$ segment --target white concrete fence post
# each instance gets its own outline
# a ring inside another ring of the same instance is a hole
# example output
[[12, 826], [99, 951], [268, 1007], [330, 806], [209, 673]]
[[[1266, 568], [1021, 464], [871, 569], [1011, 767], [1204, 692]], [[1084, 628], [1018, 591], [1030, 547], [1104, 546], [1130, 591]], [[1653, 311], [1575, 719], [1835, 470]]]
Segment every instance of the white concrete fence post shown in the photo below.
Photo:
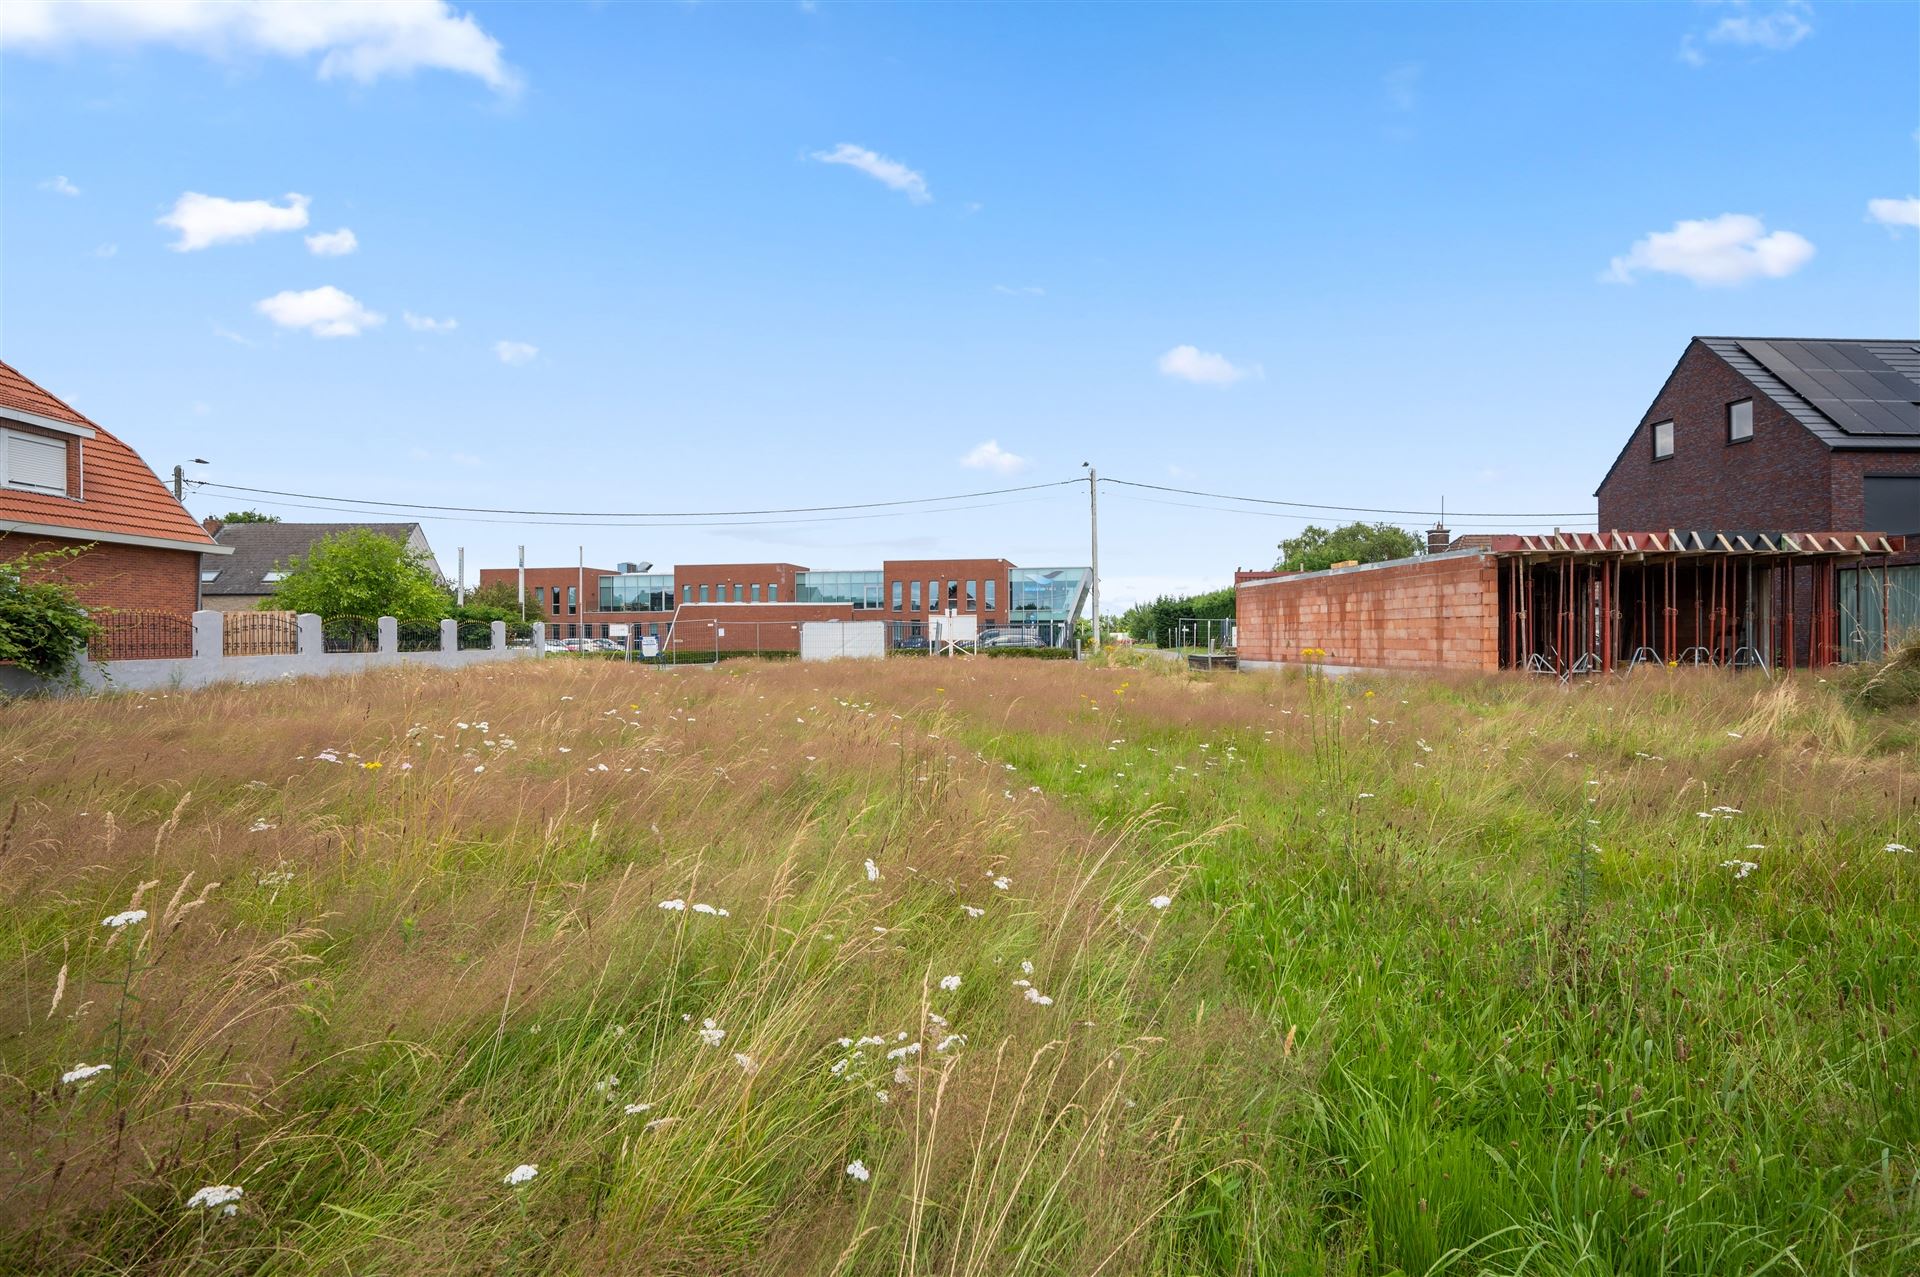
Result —
[[542, 622], [535, 622], [532, 626], [532, 645], [536, 654], [543, 654], [546, 649], [546, 624]]
[[220, 660], [224, 655], [224, 614], [213, 610], [197, 610], [192, 615], [192, 657], [196, 660]]
[[490, 645], [492, 651], [499, 652], [505, 651], [507, 645], [506, 622], [499, 620], [495, 620], [490, 623]]
[[296, 615], [297, 635], [297, 655], [303, 661], [318, 662], [324, 655], [325, 642], [322, 617], [312, 613], [300, 613]]
[[458, 622], [451, 618], [443, 618], [440, 622], [440, 650], [444, 653], [458, 652]]
[[378, 640], [378, 651], [380, 655], [389, 656], [398, 654], [397, 618], [386, 616], [377, 618]]

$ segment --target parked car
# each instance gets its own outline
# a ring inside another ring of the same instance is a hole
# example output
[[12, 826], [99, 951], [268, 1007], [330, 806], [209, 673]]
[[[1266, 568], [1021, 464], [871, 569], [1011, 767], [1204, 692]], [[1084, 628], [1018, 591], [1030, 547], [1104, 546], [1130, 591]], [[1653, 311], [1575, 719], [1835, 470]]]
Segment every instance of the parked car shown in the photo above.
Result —
[[1004, 648], [1040, 648], [1048, 646], [1035, 632], [1022, 630], [992, 630], [981, 636], [980, 643], [981, 647]]

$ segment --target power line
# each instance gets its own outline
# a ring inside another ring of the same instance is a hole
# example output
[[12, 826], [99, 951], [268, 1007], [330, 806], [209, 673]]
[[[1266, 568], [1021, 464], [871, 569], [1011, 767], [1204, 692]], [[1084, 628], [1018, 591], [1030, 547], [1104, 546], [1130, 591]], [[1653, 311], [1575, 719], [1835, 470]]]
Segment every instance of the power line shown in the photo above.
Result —
[[192, 481], [197, 488], [234, 492], [402, 509], [482, 514], [554, 517], [568, 519], [638, 519], [724, 518], [786, 514], [809, 514], [851, 510], [891, 508], [996, 496], [1078, 484], [1083, 480], [1074, 479], [934, 497], [818, 506], [739, 510], [685, 511], [579, 511], [537, 510], [441, 505], [316, 494], [238, 486], [202, 480]]
[[[1124, 501], [1271, 519], [1291, 519], [1305, 522], [1321, 516], [1293, 511], [1273, 511], [1242, 509], [1229, 506], [1209, 505], [1125, 494], [1113, 494]], [[1485, 523], [1455, 523], [1449, 518], [1450, 527], [1454, 530], [1473, 529], [1489, 529], [1515, 531], [1531, 528], [1561, 527], [1562, 523], [1504, 521]], [[1592, 523], [1596, 515], [1569, 516], [1576, 521]]]
[[590, 523], [553, 519], [523, 518], [493, 518], [464, 514], [418, 514], [413, 511], [444, 508], [431, 506], [370, 509], [355, 504], [317, 503], [275, 499], [260, 500], [256, 504], [281, 509], [294, 509], [391, 517], [404, 514], [423, 521], [580, 528], [737, 528], [778, 527], [929, 515], [1034, 503], [1046, 497], [1026, 497], [1013, 500], [950, 505], [918, 510], [898, 510], [859, 514], [783, 519], [745, 519], [718, 521], [672, 522], [603, 520]]
[[[1225, 500], [1317, 510], [1359, 513], [1435, 516], [1441, 512], [1433, 509], [1426, 510], [1365, 507], [1288, 501], [1268, 498], [1238, 496], [1114, 478], [1102, 479], [1104, 483]], [[1512, 519], [1594, 518], [1591, 512], [1494, 512], [1460, 511], [1455, 513], [1465, 517]]]

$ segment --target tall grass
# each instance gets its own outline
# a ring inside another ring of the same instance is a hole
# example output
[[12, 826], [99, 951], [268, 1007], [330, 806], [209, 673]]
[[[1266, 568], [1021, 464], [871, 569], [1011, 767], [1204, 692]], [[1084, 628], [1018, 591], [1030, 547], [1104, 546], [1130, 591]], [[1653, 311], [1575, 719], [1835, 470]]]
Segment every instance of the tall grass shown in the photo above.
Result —
[[[1915, 900], [1915, 774], [1898, 719], [1860, 719], [1824, 685], [1660, 672], [1572, 691], [1516, 681], [1321, 680], [1014, 662], [929, 662], [643, 671], [586, 662], [10, 707], [0, 713], [0, 1083], [0, 1267], [23, 1272], [1611, 1273], [1910, 1272], [1920, 1265], [1920, 941]], [[186, 1206], [199, 1187], [241, 1186], [233, 1216]], [[76, 1064], [113, 1068], [63, 1084]]]

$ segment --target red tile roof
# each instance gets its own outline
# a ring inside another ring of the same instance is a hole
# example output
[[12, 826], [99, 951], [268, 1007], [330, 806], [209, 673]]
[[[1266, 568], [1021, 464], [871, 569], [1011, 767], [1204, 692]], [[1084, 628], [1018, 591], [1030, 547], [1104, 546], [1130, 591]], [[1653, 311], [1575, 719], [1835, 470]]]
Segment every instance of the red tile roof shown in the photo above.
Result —
[[212, 546], [212, 538], [172, 495], [170, 491], [130, 446], [6, 364], [0, 361], [0, 407], [93, 429], [94, 436], [83, 441], [82, 500], [0, 486], [0, 534], [11, 524], [40, 524], [74, 529], [82, 540], [88, 531]]

